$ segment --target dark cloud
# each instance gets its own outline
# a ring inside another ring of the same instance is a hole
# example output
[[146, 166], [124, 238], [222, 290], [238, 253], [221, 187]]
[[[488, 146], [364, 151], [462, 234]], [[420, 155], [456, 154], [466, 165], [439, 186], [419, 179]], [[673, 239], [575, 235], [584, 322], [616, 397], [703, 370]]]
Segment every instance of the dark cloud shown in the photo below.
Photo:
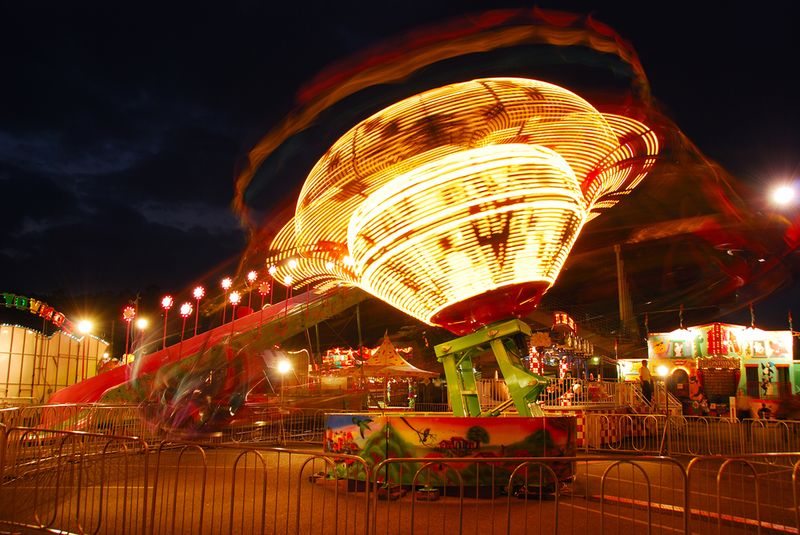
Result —
[[241, 231], [220, 225], [213, 228], [164, 224], [155, 218], [151, 220], [126, 205], [108, 202], [85, 211], [76, 210], [56, 226], [33, 226], [26, 232], [10, 240], [0, 253], [0, 261], [4, 266], [4, 281], [15, 278], [5, 266], [14, 266], [16, 270], [24, 270], [24, 278], [29, 282], [24, 291], [35, 292], [46, 292], [61, 288], [80, 293], [124, 287], [137, 288], [156, 282], [164, 287], [181, 288], [189, 283], [189, 277], [207, 271], [240, 251], [244, 243]]

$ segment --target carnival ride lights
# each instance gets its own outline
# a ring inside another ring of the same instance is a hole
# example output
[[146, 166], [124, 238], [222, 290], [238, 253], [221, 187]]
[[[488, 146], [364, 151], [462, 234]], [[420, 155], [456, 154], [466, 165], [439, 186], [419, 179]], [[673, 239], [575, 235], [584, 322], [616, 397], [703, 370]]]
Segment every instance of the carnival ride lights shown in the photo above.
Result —
[[277, 234], [270, 248], [277, 252], [267, 263], [276, 266], [274, 277], [294, 286], [342, 282], [355, 285], [426, 323], [442, 326], [457, 334], [466, 334], [483, 325], [529, 312], [554, 282], [584, 224], [615, 203], [641, 181], [653, 164], [658, 150], [658, 139], [648, 127], [631, 118], [601, 113], [578, 95], [550, 83], [520, 78], [490, 78], [448, 85], [405, 99], [363, 120], [339, 139], [313, 167], [301, 191], [294, 218]]

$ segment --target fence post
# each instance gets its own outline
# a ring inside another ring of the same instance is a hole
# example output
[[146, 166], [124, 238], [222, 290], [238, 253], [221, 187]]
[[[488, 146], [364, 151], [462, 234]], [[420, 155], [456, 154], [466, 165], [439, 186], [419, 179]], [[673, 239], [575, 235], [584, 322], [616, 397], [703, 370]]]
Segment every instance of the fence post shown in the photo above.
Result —
[[[0, 423], [0, 483], [6, 480], [5, 479], [6, 452], [7, 436], [7, 430], [4, 424]], [[0, 501], [2, 501], [3, 493], [3, 486], [1, 483], [0, 486]]]
[[595, 415], [593, 413], [586, 411], [584, 414], [584, 450], [588, 455], [589, 449], [589, 443], [592, 437], [593, 425], [594, 418]]

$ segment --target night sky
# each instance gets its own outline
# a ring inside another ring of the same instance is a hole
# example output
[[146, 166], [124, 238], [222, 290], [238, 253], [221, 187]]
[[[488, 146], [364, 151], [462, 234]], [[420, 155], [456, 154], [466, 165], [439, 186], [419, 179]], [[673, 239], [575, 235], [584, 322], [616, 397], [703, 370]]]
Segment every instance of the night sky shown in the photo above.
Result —
[[[107, 290], [131, 297], [148, 286], [179, 293], [204, 280], [214, 284], [222, 272], [235, 270], [249, 237], [230, 208], [235, 176], [258, 139], [296, 106], [296, 92], [326, 66], [393, 35], [457, 15], [498, 7], [541, 7], [587, 13], [608, 24], [636, 47], [658, 103], [700, 150], [757, 190], [775, 181], [797, 179], [800, 172], [800, 100], [797, 96], [798, 9], [793, 2], [421, 2], [310, 3], [238, 1], [222, 2], [0, 2], [2, 77], [0, 88], [0, 176], [4, 200], [0, 252], [3, 291], [31, 294], [76, 296]], [[307, 170], [297, 170], [296, 176], [274, 185], [273, 206], [264, 206], [264, 213], [277, 213], [289, 203]], [[789, 305], [789, 290], [774, 298], [777, 308]]]

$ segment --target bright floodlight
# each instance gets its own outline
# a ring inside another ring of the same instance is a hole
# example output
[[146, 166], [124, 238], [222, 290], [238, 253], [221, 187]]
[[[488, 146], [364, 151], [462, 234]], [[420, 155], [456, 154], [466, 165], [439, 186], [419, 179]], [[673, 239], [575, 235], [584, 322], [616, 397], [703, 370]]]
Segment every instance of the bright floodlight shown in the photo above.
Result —
[[286, 275], [283, 280], [285, 286], [291, 286], [293, 279], [291, 275]]
[[149, 323], [149, 321], [145, 318], [140, 318], [136, 320], [136, 326], [139, 330], [143, 330], [147, 328]]
[[235, 306], [236, 305], [238, 305], [241, 299], [241, 296], [239, 292], [235, 291], [230, 294], [229, 299], [230, 303]]
[[786, 185], [782, 185], [772, 190], [772, 201], [777, 205], [782, 206], [786, 206], [790, 204], [793, 200], [795, 195], [795, 191], [793, 187]]
[[180, 316], [184, 318], [186, 318], [192, 314], [193, 308], [192, 304], [188, 302], [186, 302], [181, 305], [180, 310]]
[[[309, 173], [298, 200], [294, 218], [277, 234], [269, 249], [279, 252], [267, 262], [278, 264], [279, 278], [287, 273], [283, 259], [298, 258], [297, 267], [292, 272], [296, 285], [342, 281], [359, 287], [416, 318], [463, 335], [485, 324], [529, 313], [555, 281], [584, 224], [610, 208], [643, 179], [654, 163], [659, 143], [656, 135], [648, 126], [628, 117], [601, 113], [577, 94], [550, 83], [520, 78], [489, 78], [447, 85], [405, 99], [360, 122], [335, 142]], [[329, 261], [343, 267], [332, 272], [324, 268]]]
[[246, 277], [248, 284], [252, 284], [256, 281], [258, 276], [256, 271], [252, 270], [248, 272]]
[[288, 261], [288, 265], [289, 269], [295, 269], [297, 266], [297, 260], [295, 259], [291, 259]]
[[221, 284], [223, 290], [227, 292], [227, 291], [232, 285], [232, 280], [230, 277], [226, 277], [222, 279]]
[[669, 373], [669, 367], [665, 365], [661, 365], [657, 367], [656, 371], [658, 375], [662, 377], [666, 377]]
[[173, 305], [174, 301], [172, 296], [168, 295], [167, 295], [162, 298], [161, 305], [165, 310], [169, 310]]
[[193, 295], [196, 300], [200, 300], [204, 297], [205, 291], [203, 287], [201, 286], [196, 286], [193, 291]]
[[276, 266], [275, 265], [271, 265], [268, 269], [268, 273], [272, 276], [274, 276], [277, 270]]
[[87, 320], [82, 320], [78, 322], [77, 327], [78, 331], [83, 334], [86, 334], [92, 331], [93, 325], [91, 321]]
[[289, 360], [283, 359], [278, 361], [277, 365], [277, 369], [280, 374], [283, 375], [291, 371], [292, 367], [291, 363]]

